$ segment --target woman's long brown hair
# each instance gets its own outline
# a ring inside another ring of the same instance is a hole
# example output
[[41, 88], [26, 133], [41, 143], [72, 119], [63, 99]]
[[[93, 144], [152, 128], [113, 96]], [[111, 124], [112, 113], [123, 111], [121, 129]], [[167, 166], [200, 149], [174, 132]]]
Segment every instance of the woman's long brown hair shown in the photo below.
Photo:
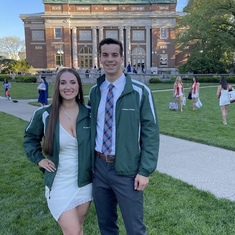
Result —
[[68, 68], [64, 68], [60, 70], [59, 70], [56, 76], [54, 88], [54, 92], [52, 100], [51, 108], [49, 117], [48, 122], [46, 127], [46, 131], [44, 139], [43, 150], [46, 155], [51, 156], [53, 155], [53, 151], [54, 133], [56, 123], [59, 117], [59, 113], [61, 105], [63, 101], [63, 99], [60, 94], [59, 90], [60, 80], [61, 75], [65, 72], [68, 72], [76, 76], [78, 83], [79, 87], [79, 91], [75, 101], [79, 104], [84, 104], [84, 98], [83, 94], [82, 83], [79, 75], [75, 69]]

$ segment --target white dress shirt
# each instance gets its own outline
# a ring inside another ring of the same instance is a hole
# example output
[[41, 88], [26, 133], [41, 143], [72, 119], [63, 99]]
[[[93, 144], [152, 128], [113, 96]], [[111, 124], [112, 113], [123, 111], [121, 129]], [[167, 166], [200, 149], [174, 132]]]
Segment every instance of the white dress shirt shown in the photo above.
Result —
[[[110, 83], [105, 78], [105, 81], [101, 84], [100, 88], [101, 94], [101, 98], [98, 110], [97, 120], [97, 124], [96, 129], [97, 127], [96, 146], [96, 151], [101, 152], [102, 152], [103, 138], [104, 122], [105, 118], [105, 111], [106, 97], [109, 89], [108, 87]], [[122, 74], [120, 78], [119, 78], [113, 83], [112, 84], [114, 85], [113, 92], [114, 97], [113, 116], [112, 136], [112, 150], [110, 154], [111, 155], [115, 155], [115, 146], [116, 138], [115, 140], [116, 134], [116, 122], [115, 118], [116, 104], [117, 101], [124, 89], [124, 87], [126, 83], [126, 78], [124, 74]]]

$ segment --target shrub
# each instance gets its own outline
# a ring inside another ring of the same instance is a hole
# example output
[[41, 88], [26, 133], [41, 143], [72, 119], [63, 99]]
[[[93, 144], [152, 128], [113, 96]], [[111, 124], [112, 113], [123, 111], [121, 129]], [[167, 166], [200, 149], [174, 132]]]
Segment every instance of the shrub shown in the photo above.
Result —
[[9, 82], [11, 80], [11, 76], [6, 74], [0, 74], [0, 81], [3, 81], [5, 78], [8, 79]]
[[163, 83], [162, 82], [159, 78], [151, 78], [149, 81], [149, 83], [155, 84], [159, 83]]
[[37, 80], [35, 76], [16, 76], [15, 79], [16, 82], [33, 83], [36, 83]]

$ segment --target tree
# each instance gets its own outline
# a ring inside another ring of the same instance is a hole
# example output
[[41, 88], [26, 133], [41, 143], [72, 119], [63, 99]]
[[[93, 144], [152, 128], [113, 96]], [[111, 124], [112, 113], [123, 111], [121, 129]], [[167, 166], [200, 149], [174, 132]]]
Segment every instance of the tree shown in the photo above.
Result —
[[7, 68], [10, 64], [11, 63], [15, 60], [8, 59], [4, 58], [6, 57], [0, 56], [0, 71], [1, 71], [5, 68]]
[[[177, 37], [177, 43], [183, 51], [185, 47], [190, 48], [191, 53], [186, 64], [182, 68], [188, 68], [190, 72], [198, 71], [205, 73], [217, 73], [231, 69], [233, 62], [235, 47], [235, 0], [189, 0], [188, 4], [184, 9], [187, 14], [181, 21], [178, 27], [180, 32]], [[197, 68], [200, 64], [201, 68]], [[197, 65], [197, 67], [191, 67]]]
[[18, 60], [13, 62], [9, 65], [8, 70], [9, 70], [15, 73], [21, 72], [23, 74], [31, 73], [35, 72], [33, 67], [25, 60]]
[[6, 58], [16, 60], [20, 59], [19, 54], [20, 52], [25, 50], [25, 44], [24, 40], [19, 39], [21, 38], [15, 37], [3, 37], [5, 38], [0, 38], [0, 55], [5, 57]]

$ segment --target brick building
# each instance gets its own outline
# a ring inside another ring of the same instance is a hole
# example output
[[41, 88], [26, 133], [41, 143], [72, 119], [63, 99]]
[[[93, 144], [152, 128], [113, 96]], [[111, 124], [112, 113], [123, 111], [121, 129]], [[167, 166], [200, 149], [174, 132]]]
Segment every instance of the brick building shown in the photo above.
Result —
[[44, 12], [35, 14], [21, 14], [20, 17], [24, 23], [26, 48], [26, 57], [28, 62], [37, 69], [54, 69], [59, 66], [79, 68], [81, 69], [99, 67], [99, 63], [97, 51], [98, 42], [105, 37], [109, 37], [116, 38], [123, 42], [125, 54], [124, 65], [126, 67], [128, 63], [140, 70], [143, 65], [146, 72], [152, 72], [161, 73], [170, 70], [174, 72], [181, 60], [177, 60], [176, 49], [174, 44], [176, 31], [175, 30], [177, 16], [176, 9], [177, 0], [72, 0], [43, 0], [44, 8]]

